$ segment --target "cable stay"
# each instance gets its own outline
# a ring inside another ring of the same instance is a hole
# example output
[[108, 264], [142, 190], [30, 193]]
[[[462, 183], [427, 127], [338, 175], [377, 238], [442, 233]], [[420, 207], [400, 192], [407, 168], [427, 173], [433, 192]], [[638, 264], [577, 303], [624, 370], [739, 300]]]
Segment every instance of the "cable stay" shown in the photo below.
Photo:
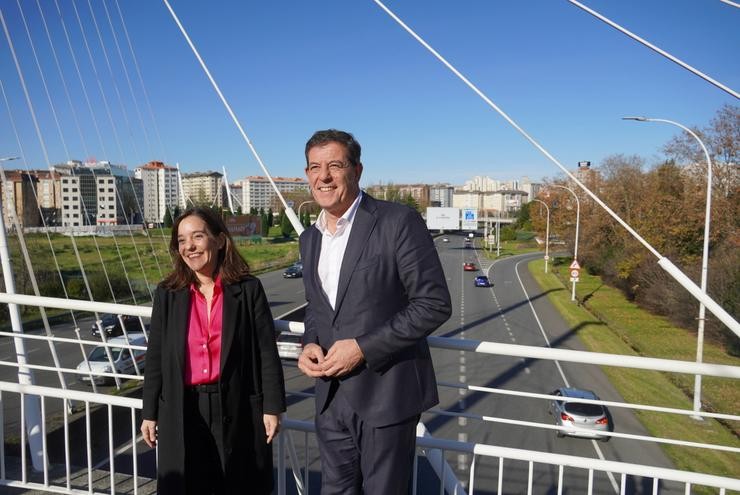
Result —
[[595, 194], [520, 126], [475, 85], [387, 7], [379, 0], [371, 0], [384, 11], [400, 26], [415, 39], [486, 103], [502, 117], [528, 141], [564, 173], [613, 218], [658, 259], [658, 264], [672, 277], [701, 302], [736, 335], [740, 336], [740, 324], [727, 311], [701, 290], [698, 286], [667, 258], [660, 253], [643, 238], [616, 213], [612, 210]]
[[167, 0], [163, 0], [164, 3], [187, 42], [220, 99], [253, 155], [264, 172], [277, 196], [283, 205], [285, 213], [288, 217], [296, 232], [299, 236], [303, 232], [304, 228], [293, 210], [288, 204], [273, 179], [242, 126], [209, 70], [181, 22]]

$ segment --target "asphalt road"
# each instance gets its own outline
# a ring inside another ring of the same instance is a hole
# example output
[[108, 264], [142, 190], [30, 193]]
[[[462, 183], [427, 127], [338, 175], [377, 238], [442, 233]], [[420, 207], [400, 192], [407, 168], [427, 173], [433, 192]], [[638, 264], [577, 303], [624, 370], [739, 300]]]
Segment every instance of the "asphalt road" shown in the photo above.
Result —
[[[574, 329], [569, 328], [553, 308], [528, 274], [526, 263], [538, 255], [527, 255], [503, 259], [492, 265], [477, 249], [464, 249], [462, 236], [450, 235], [446, 243], [441, 236], [435, 239], [453, 300], [453, 316], [434, 334], [440, 336], [537, 346], [547, 346], [583, 350]], [[594, 390], [602, 399], [620, 401], [620, 397], [598, 367], [545, 361], [444, 350], [432, 350], [438, 381], [541, 393], [548, 393], [564, 384]], [[575, 438], [557, 438], [555, 431], [427, 413], [421, 418], [432, 435], [441, 438], [667, 467], [672, 466], [656, 444], [615, 438], [607, 443]], [[440, 410], [552, 424], [547, 401], [473, 392], [440, 386]], [[275, 318], [290, 312], [303, 305], [303, 285], [301, 279], [282, 279], [281, 270], [261, 275]], [[286, 361], [284, 368], [289, 401], [288, 418], [312, 422], [314, 414], [313, 399], [302, 395], [313, 392], [313, 382], [299, 373], [294, 362]], [[498, 459], [478, 458], [476, 462], [475, 493], [494, 493], [498, 484]], [[503, 489], [505, 493], [526, 493], [529, 465], [509, 460], [504, 466]], [[310, 449], [304, 450], [304, 434], [292, 433], [301, 467], [305, 466], [307, 454], [313, 492], [318, 493], [318, 454], [313, 436], [308, 437]], [[538, 465], [533, 472], [534, 493], [557, 493], [558, 469]], [[615, 431], [642, 434], [646, 433], [632, 413], [622, 409], [612, 409]], [[588, 471], [566, 468], [564, 476], [566, 493], [584, 493], [588, 484]], [[5, 432], [17, 431], [18, 399], [9, 394], [3, 400]], [[51, 357], [46, 342], [27, 342], [28, 362], [51, 365]], [[58, 353], [62, 366], [74, 368], [81, 359], [80, 345], [58, 345]], [[468, 480], [471, 458], [451, 453], [446, 457], [459, 480]], [[619, 479], [596, 473], [593, 493], [616, 494]], [[154, 454], [139, 443], [140, 475], [152, 475]], [[652, 480], [629, 479], [626, 493], [652, 493]], [[58, 387], [58, 378], [53, 372], [36, 372], [36, 383]], [[15, 353], [11, 339], [0, 339], [0, 360], [12, 359]], [[490, 288], [475, 288], [473, 276], [486, 272], [495, 284]], [[116, 469], [123, 469], [132, 462], [126, 446], [116, 458]], [[424, 476], [419, 493], [438, 492], [432, 476]], [[54, 326], [54, 335], [75, 337], [71, 325]], [[0, 370], [0, 380], [16, 381], [15, 370], [2, 366]], [[89, 385], [79, 383], [76, 377], [69, 377], [70, 387], [89, 391]], [[126, 427], [130, 441], [130, 426], [124, 418], [120, 444], [126, 444]], [[84, 335], [88, 335], [92, 319], [78, 321]], [[480, 268], [475, 272], [463, 272], [462, 264], [469, 261]], [[107, 456], [106, 441], [98, 446], [100, 454]], [[46, 411], [51, 414], [62, 406], [49, 404]], [[429, 474], [429, 466], [422, 462], [419, 470]], [[673, 492], [670, 487], [662, 486], [661, 493]]]

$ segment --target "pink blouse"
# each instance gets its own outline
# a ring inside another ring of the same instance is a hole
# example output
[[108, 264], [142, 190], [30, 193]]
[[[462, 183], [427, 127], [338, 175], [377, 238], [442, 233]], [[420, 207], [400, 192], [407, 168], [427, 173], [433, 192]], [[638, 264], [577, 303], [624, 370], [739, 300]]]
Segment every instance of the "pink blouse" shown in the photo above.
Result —
[[223, 305], [223, 289], [220, 277], [215, 280], [211, 304], [210, 319], [208, 313], [206, 298], [193, 283], [190, 287], [190, 306], [185, 365], [185, 386], [218, 382], [220, 374], [221, 341]]

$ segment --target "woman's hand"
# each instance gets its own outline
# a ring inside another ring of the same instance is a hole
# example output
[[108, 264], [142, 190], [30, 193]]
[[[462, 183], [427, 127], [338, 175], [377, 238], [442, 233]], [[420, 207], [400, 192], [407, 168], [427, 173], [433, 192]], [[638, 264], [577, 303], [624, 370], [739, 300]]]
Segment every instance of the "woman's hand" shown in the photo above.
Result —
[[143, 436], [144, 441], [150, 448], [154, 448], [157, 443], [157, 421], [153, 420], [143, 420], [141, 426], [140, 430]]
[[270, 443], [277, 434], [279, 430], [280, 426], [280, 416], [276, 415], [268, 414], [263, 414], [263, 420], [264, 424], [266, 433], [266, 443]]

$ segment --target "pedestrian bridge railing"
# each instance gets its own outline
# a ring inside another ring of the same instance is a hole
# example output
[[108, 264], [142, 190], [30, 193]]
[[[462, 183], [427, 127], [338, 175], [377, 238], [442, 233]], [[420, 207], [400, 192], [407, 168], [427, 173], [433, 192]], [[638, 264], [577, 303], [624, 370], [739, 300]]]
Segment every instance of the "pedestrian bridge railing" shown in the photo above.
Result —
[[[0, 415], [3, 420], [0, 447], [0, 486], [17, 487], [47, 493], [155, 493], [155, 456], [141, 441], [139, 431], [141, 399], [125, 396], [141, 378], [140, 374], [121, 375], [114, 372], [103, 372], [102, 377], [122, 379], [122, 396], [68, 389], [64, 386], [42, 386], [0, 381]], [[546, 490], [559, 494], [571, 491], [572, 483], [583, 486], [587, 493], [600, 493], [595, 487], [599, 479], [616, 493], [632, 493], [638, 478], [643, 493], [689, 493], [697, 486], [710, 487], [724, 493], [729, 490], [740, 491], [740, 479], [687, 471], [483, 444], [431, 437], [420, 425], [415, 466], [414, 493], [429, 493], [429, 477], [434, 478], [433, 493], [476, 493], [477, 471], [496, 469], [497, 493], [513, 492], [506, 479], [515, 471], [521, 479], [514, 492], [539, 493], [546, 489], [541, 485], [543, 476], [557, 481], [547, 485]], [[486, 342], [430, 337], [429, 342], [432, 348], [505, 356], [723, 377], [735, 380], [740, 378], [740, 367]], [[308, 493], [312, 473], [316, 476], [316, 447], [312, 423], [286, 418], [276, 446], [278, 493]], [[134, 306], [6, 294], [0, 293], [0, 303], [28, 305], [149, 317], [151, 308]], [[689, 410], [605, 401], [591, 401], [609, 406], [737, 421], [740, 417], [734, 414]], [[446, 414], [468, 419], [554, 430], [562, 427], [510, 418], [487, 417], [464, 412], [433, 410], [424, 415]], [[552, 395], [484, 387], [471, 384], [440, 382], [440, 386], [480, 392], [553, 400]], [[78, 339], [63, 338], [47, 335], [0, 332], [0, 337], [22, 340], [46, 340], [49, 344], [108, 345], [104, 342]], [[610, 432], [611, 436], [729, 451], [738, 456], [740, 452], [736, 447]], [[0, 367], [16, 367], [19, 375], [34, 370], [80, 375], [77, 369], [51, 367], [0, 359]], [[473, 458], [463, 480], [457, 478], [447, 462], [462, 454]], [[302, 324], [277, 320], [278, 329], [302, 332]], [[40, 419], [30, 425], [26, 418], [29, 407], [38, 408]], [[293, 395], [308, 397], [306, 393], [292, 391]], [[140, 350], [141, 346], [122, 346]], [[95, 374], [89, 368], [84, 374]]]

